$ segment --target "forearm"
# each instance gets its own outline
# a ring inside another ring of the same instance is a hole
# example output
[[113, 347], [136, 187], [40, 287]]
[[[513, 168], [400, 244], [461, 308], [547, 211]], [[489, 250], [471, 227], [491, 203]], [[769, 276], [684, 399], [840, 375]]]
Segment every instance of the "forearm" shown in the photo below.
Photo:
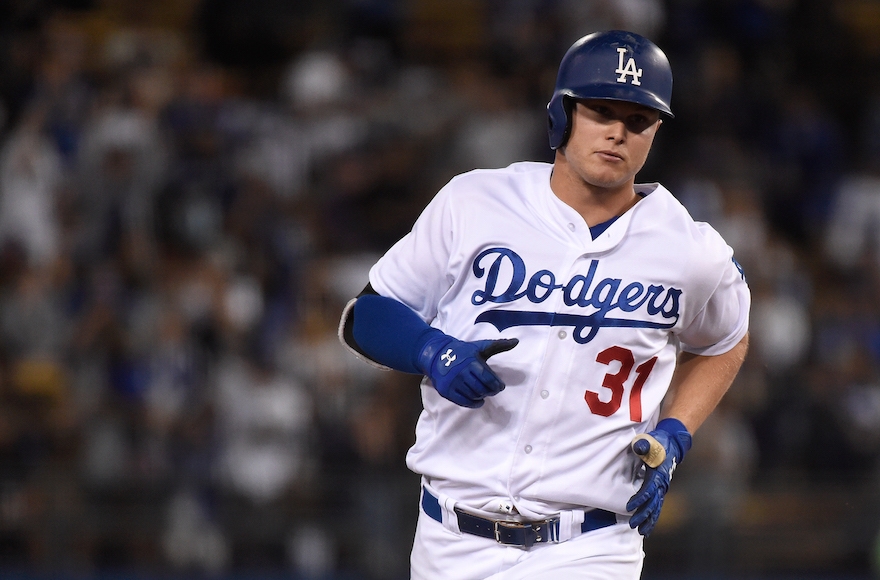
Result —
[[416, 374], [424, 373], [424, 369], [419, 367], [418, 358], [428, 340], [443, 333], [431, 327], [407, 306], [393, 299], [380, 296], [371, 292], [365, 292], [359, 296], [350, 315], [350, 333], [346, 337], [349, 344], [374, 361], [399, 371]]
[[743, 363], [748, 347], [748, 333], [736, 346], [725, 354], [714, 356], [702, 356], [686, 353], [681, 354], [660, 418], [673, 417], [681, 421], [692, 434], [696, 431], [714, 410], [729, 388]]

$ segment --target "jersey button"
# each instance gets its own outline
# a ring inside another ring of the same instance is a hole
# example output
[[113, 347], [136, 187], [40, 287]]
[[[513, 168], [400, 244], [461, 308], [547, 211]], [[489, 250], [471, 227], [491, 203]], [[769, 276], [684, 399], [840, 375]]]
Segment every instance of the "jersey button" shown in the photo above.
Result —
[[569, 222], [568, 227], [570, 230], [571, 231], [575, 231], [576, 227], [575, 224]]
[[558, 333], [558, 337], [561, 339], [565, 339], [567, 335], [566, 331], [562, 330], [561, 329]]
[[549, 391], [545, 390], [542, 390], [540, 394], [540, 395], [543, 399], [547, 399], [549, 396]]
[[531, 453], [532, 451], [532, 446], [530, 445], [526, 445], [524, 449], [525, 452], [527, 453]]

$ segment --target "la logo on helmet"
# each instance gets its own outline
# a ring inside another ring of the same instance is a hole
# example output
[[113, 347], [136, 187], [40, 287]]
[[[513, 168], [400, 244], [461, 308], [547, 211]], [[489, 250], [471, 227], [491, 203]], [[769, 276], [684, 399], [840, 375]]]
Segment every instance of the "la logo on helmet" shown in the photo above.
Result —
[[617, 79], [617, 83], [625, 83], [627, 75], [632, 75], [632, 85], [641, 85], [639, 80], [643, 73], [642, 69], [637, 67], [633, 57], [630, 57], [624, 65], [624, 57], [627, 52], [627, 48], [623, 47], [619, 47], [617, 50], [619, 58], [618, 68], [614, 71], [620, 75]]

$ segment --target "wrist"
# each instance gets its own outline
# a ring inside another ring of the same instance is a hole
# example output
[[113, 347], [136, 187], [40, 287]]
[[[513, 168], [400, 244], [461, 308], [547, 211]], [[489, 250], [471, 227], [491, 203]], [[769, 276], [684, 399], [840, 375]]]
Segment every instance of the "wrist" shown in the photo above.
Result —
[[679, 454], [679, 461], [683, 459], [685, 455], [690, 449], [692, 445], [692, 436], [683, 423], [679, 420], [671, 416], [660, 421], [655, 428], [655, 430], [662, 431], [668, 434], [671, 441], [673, 441], [678, 448]]
[[430, 372], [434, 360], [440, 351], [449, 343], [452, 338], [436, 328], [430, 327], [423, 332], [416, 340], [413, 351], [413, 364], [418, 369], [426, 376], [430, 376]]

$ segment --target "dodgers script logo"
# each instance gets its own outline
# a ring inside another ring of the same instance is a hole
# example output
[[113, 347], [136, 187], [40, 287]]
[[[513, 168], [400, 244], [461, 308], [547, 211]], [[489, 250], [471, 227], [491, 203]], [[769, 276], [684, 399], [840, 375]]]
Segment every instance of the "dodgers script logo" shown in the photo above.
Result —
[[[488, 302], [501, 304], [515, 302], [525, 299], [534, 304], [541, 304], [557, 291], [561, 291], [563, 303], [568, 306], [577, 306], [590, 310], [588, 314], [568, 314], [540, 311], [494, 309], [483, 312], [476, 318], [475, 323], [485, 322], [494, 325], [499, 331], [516, 326], [566, 326], [574, 328], [573, 337], [576, 342], [583, 344], [591, 342], [602, 327], [671, 329], [679, 319], [681, 289], [633, 281], [620, 288], [625, 283], [619, 278], [605, 278], [597, 281], [595, 276], [600, 260], [591, 260], [585, 275], [577, 274], [565, 283], [557, 282], [556, 276], [548, 270], [539, 270], [527, 278], [527, 270], [523, 259], [512, 249], [497, 247], [484, 250], [473, 261], [473, 272], [478, 279], [484, 279], [484, 289], [475, 291], [471, 298], [472, 304], [479, 306]], [[502, 268], [509, 273], [509, 280], [499, 281]], [[609, 316], [618, 310], [622, 316]]]

